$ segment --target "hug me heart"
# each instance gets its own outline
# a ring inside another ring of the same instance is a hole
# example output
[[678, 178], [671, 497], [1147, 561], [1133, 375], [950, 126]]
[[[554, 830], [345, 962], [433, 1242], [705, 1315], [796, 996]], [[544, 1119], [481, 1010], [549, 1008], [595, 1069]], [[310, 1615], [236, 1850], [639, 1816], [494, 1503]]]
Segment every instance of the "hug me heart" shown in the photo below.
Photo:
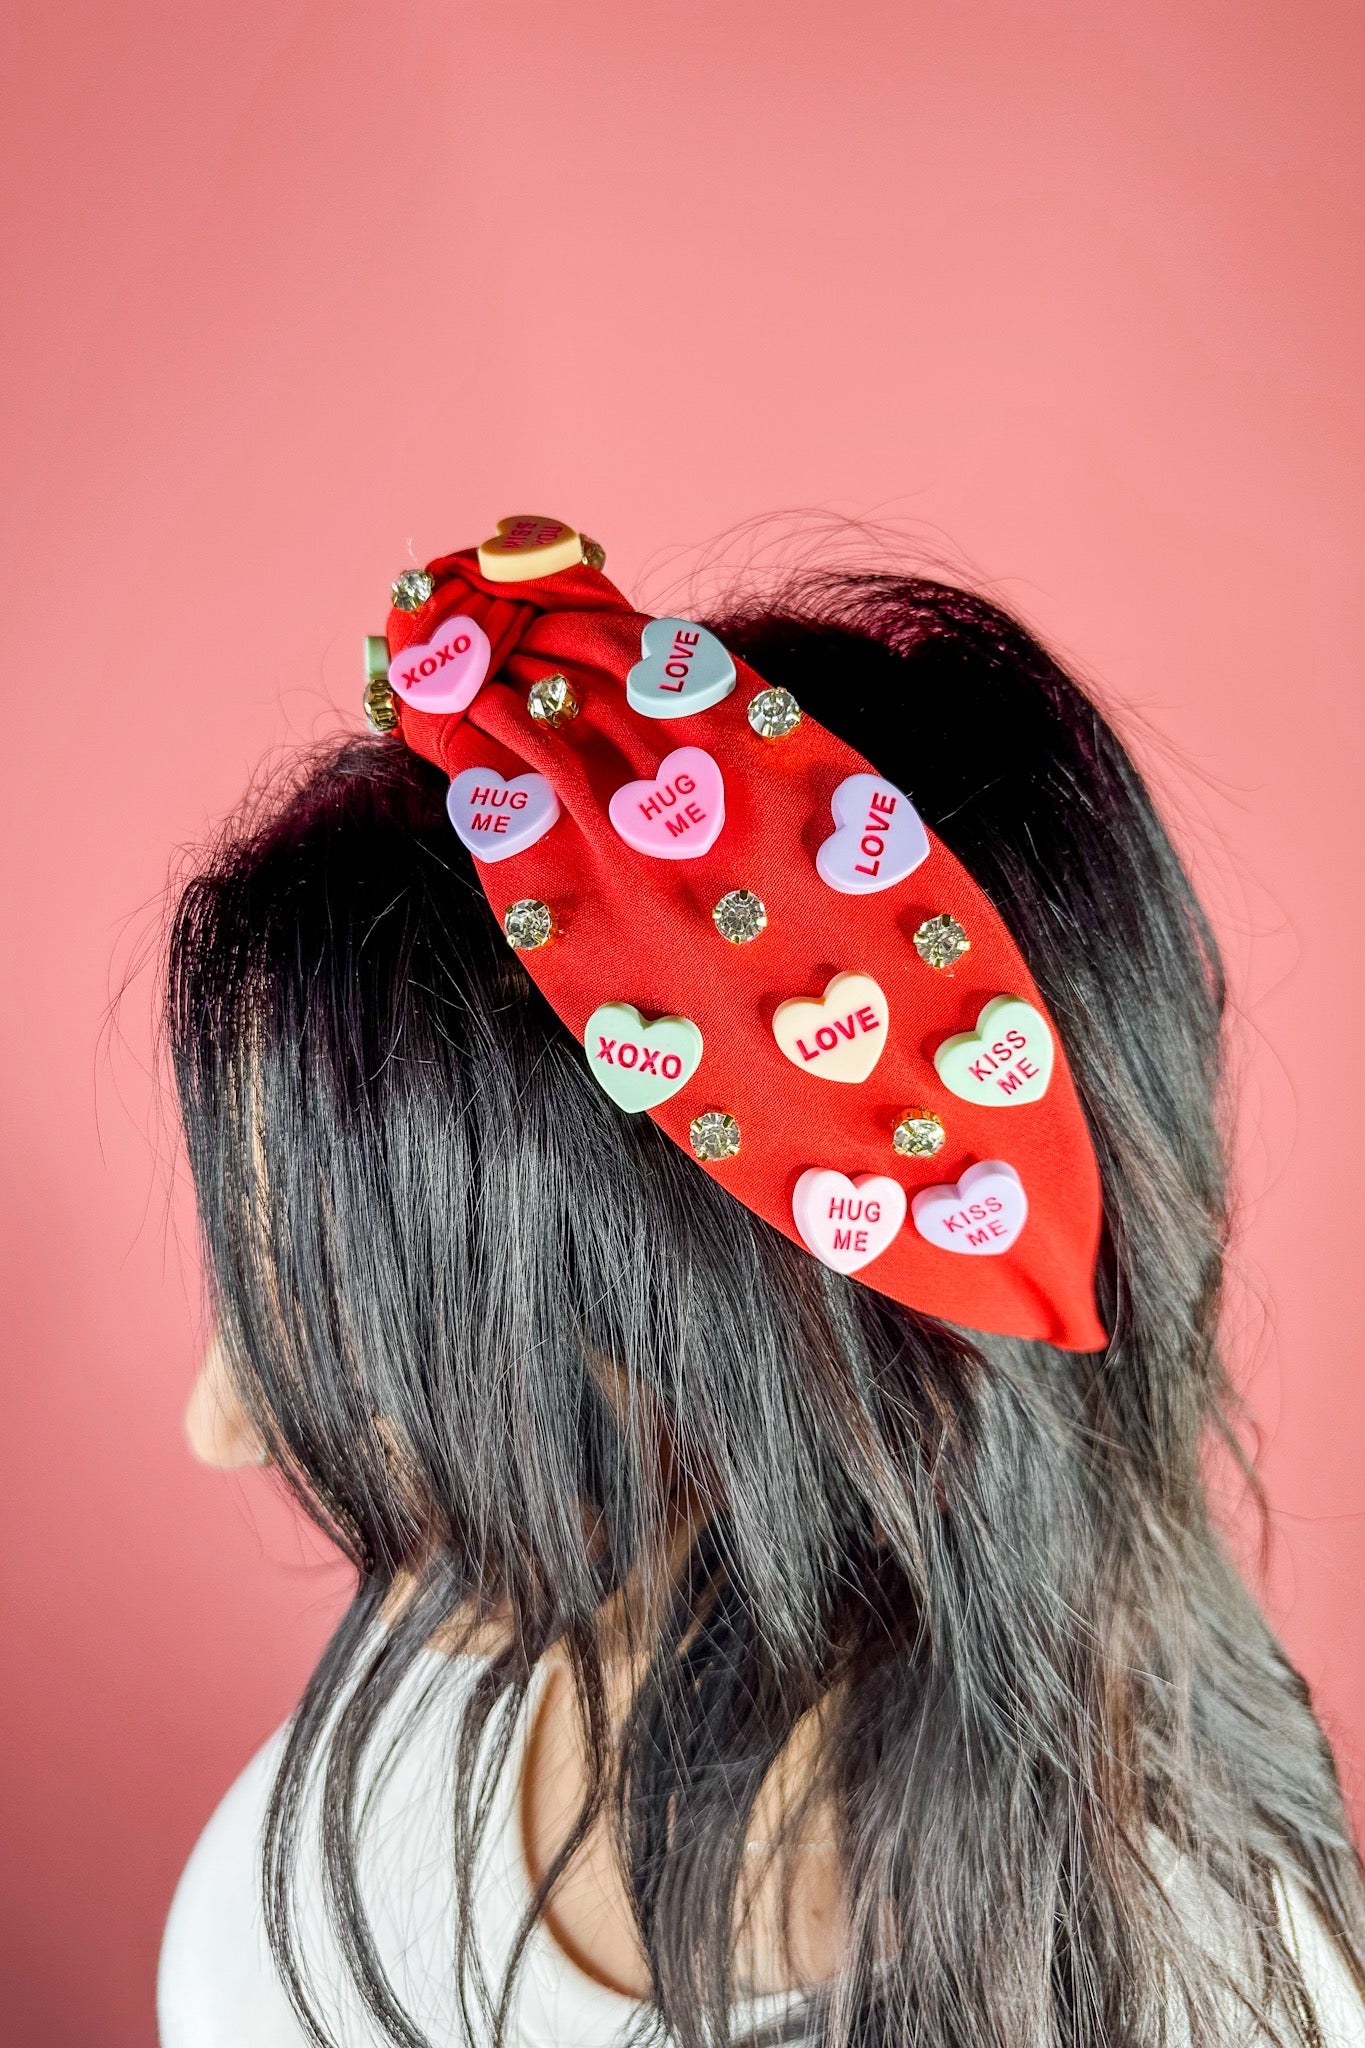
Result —
[[852, 972], [838, 974], [828, 983], [820, 1001], [796, 998], [781, 1002], [774, 1015], [772, 1028], [777, 1044], [789, 1060], [803, 1070], [829, 1080], [851, 1083], [863, 1082], [876, 1066], [886, 1042], [890, 1014], [884, 992], [869, 975]]
[[729, 695], [737, 682], [734, 664], [721, 642], [706, 629], [674, 617], [649, 620], [641, 635], [641, 659], [632, 666], [627, 675], [627, 702], [639, 714], [656, 719], [672, 719], [709, 709]]
[[470, 766], [452, 780], [447, 793], [447, 813], [460, 840], [480, 860], [489, 863], [501, 861], [535, 844], [553, 827], [561, 812], [554, 789], [546, 778], [530, 771], [508, 781], [491, 769]]
[[1029, 1215], [1027, 1196], [1017, 1171], [1005, 1161], [987, 1160], [967, 1168], [957, 1183], [924, 1187], [913, 1195], [911, 1206], [915, 1228], [928, 1243], [950, 1252], [972, 1255], [997, 1255], [1011, 1250]]
[[463, 711], [475, 697], [487, 674], [492, 651], [486, 634], [475, 620], [456, 613], [441, 622], [428, 642], [411, 644], [389, 662], [388, 679], [391, 689], [412, 708], [440, 715]]
[[691, 1077], [699, 1065], [703, 1048], [702, 1033], [690, 1019], [664, 1015], [647, 1024], [639, 1010], [622, 1002], [600, 1005], [589, 1018], [584, 1031], [584, 1044], [591, 1071], [606, 1093], [622, 1109], [632, 1114], [648, 1110], [671, 1098]]
[[854, 1180], [835, 1170], [809, 1169], [800, 1175], [793, 1193], [793, 1218], [803, 1242], [824, 1265], [841, 1274], [853, 1274], [881, 1254], [897, 1236], [906, 1215], [907, 1197], [900, 1184], [886, 1175], [863, 1175]]
[[930, 848], [926, 830], [911, 800], [892, 785], [869, 773], [859, 773], [846, 778], [833, 793], [830, 807], [837, 830], [821, 844], [815, 860], [821, 879], [831, 888], [846, 894], [862, 894], [883, 890], [904, 879], [927, 858]]
[[639, 853], [662, 859], [680, 859], [704, 855], [716, 841], [725, 819], [724, 782], [716, 760], [699, 748], [684, 746], [665, 756], [654, 778], [629, 782], [613, 793], [608, 808], [609, 820], [620, 837]]
[[1048, 1024], [1037, 1009], [1021, 999], [1002, 995], [988, 1002], [978, 1015], [976, 1031], [959, 1034], [941, 1043], [934, 1055], [935, 1067], [944, 1085], [964, 1100], [990, 1107], [1028, 1104], [1040, 1100], [1047, 1091], [1054, 1059], [1053, 1039]]

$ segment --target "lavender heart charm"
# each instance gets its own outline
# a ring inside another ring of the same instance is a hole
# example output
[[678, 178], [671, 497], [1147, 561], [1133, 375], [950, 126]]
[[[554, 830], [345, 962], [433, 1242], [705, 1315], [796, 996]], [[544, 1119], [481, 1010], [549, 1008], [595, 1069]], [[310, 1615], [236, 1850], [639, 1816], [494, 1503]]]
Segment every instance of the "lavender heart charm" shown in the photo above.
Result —
[[451, 781], [447, 796], [447, 809], [452, 825], [464, 845], [482, 862], [493, 863], [510, 857], [534, 845], [553, 827], [561, 812], [553, 786], [544, 776], [530, 772], [506, 780], [494, 770], [475, 766], [464, 770]]
[[830, 806], [837, 830], [821, 844], [816, 857], [817, 872], [827, 885], [842, 894], [863, 894], [884, 890], [903, 880], [925, 860], [931, 850], [927, 832], [911, 800], [893, 785], [870, 773], [859, 773], [845, 779], [833, 793]]

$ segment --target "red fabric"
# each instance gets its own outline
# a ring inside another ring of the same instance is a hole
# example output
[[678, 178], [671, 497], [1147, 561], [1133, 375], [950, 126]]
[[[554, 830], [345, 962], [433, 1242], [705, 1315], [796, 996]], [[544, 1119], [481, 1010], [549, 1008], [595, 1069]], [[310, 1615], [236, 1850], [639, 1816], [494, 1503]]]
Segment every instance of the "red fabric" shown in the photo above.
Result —
[[[431, 564], [438, 588], [420, 613], [391, 612], [388, 631], [393, 655], [457, 611], [479, 620], [494, 646], [489, 678], [464, 715], [436, 716], [398, 705], [405, 742], [452, 776], [472, 766], [547, 776], [561, 803], [560, 821], [533, 847], [477, 871], [498, 920], [516, 899], [538, 897], [552, 908], [560, 934], [550, 945], [518, 956], [562, 1020], [580, 1041], [589, 1015], [605, 1001], [693, 1019], [704, 1036], [702, 1063], [680, 1092], [648, 1114], [690, 1155], [689, 1124], [704, 1109], [731, 1111], [743, 1137], [737, 1157], [698, 1167], [798, 1243], [791, 1205], [796, 1178], [809, 1166], [895, 1176], [908, 1190], [954, 1181], [975, 1160], [1004, 1158], [1020, 1173], [1029, 1199], [1029, 1220], [1008, 1253], [973, 1257], [946, 1251], [921, 1239], [909, 1215], [894, 1242], [856, 1277], [906, 1305], [971, 1329], [1045, 1339], [1069, 1349], [1092, 1350], [1106, 1343], [1092, 1294], [1101, 1212], [1098, 1166], [1058, 1034], [1052, 1081], [1040, 1102], [991, 1109], [957, 1098], [940, 1083], [931, 1056], [946, 1036], [974, 1029], [981, 1006], [997, 995], [1019, 996], [1048, 1014], [1020, 952], [982, 890], [932, 831], [930, 856], [897, 887], [861, 897], [835, 893], [817, 877], [814, 853], [833, 828], [829, 797], [848, 775], [877, 770], [807, 714], [793, 735], [766, 743], [749, 728], [745, 707], [763, 681], [737, 660], [738, 686], [715, 708], [674, 720], [650, 720], [628, 709], [624, 686], [646, 622], [600, 573], [585, 566], [509, 587], [483, 578], [472, 550]], [[706, 749], [724, 774], [727, 817], [716, 844], [703, 857], [665, 861], [632, 851], [608, 824], [607, 802], [622, 782], [654, 775], [663, 756], [685, 744]], [[778, 1049], [770, 1025], [775, 1005], [789, 997], [815, 997], [841, 971], [870, 973], [886, 993], [892, 1022], [881, 1061], [863, 1084], [833, 1084], [797, 1070]], [[971, 937], [971, 951], [950, 971], [928, 969], [910, 942], [921, 921], [944, 911], [956, 916]], [[732, 946], [718, 935], [710, 914], [721, 894], [751, 888], [765, 903], [769, 925], [755, 942]], [[555, 671], [568, 676], [582, 705], [578, 718], [554, 732], [527, 713], [528, 687]], [[907, 1107], [941, 1114], [948, 1139], [935, 1159], [899, 1158], [890, 1133]]]

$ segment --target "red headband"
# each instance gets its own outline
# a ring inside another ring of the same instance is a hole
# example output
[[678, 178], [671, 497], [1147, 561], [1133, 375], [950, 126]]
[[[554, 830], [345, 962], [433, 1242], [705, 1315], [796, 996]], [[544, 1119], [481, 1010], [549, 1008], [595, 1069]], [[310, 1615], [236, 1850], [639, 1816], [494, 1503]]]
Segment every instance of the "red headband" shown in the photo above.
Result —
[[1091, 1351], [1106, 1343], [1091, 1291], [1101, 1212], [1098, 1167], [1063, 1049], [1022, 956], [992, 904], [944, 844], [924, 828], [908, 796], [695, 625], [637, 614], [600, 572], [600, 551], [559, 521], [504, 520], [494, 540], [399, 577], [387, 630], [388, 680], [371, 664], [370, 713], [451, 777], [450, 814], [509, 939], [614, 1102], [653, 1120], [744, 1204], [829, 1264], [913, 1308], [963, 1326]]

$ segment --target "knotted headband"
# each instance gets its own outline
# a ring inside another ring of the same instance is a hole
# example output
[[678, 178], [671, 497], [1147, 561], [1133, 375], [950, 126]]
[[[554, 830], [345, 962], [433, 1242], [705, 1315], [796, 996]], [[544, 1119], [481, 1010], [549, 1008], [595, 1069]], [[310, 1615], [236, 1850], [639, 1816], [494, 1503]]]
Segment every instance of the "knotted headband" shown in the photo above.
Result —
[[1022, 956], [994, 907], [900, 789], [692, 622], [640, 615], [601, 573], [601, 550], [558, 521], [505, 519], [492, 540], [399, 577], [385, 641], [371, 640], [367, 711], [450, 777], [448, 812], [507, 937], [620, 1111], [647, 1114], [732, 1194], [828, 1265], [915, 1309], [963, 1326], [1091, 1351], [1107, 1341], [1092, 1298], [1101, 1209], [1097, 1163], [1062, 1045]]

